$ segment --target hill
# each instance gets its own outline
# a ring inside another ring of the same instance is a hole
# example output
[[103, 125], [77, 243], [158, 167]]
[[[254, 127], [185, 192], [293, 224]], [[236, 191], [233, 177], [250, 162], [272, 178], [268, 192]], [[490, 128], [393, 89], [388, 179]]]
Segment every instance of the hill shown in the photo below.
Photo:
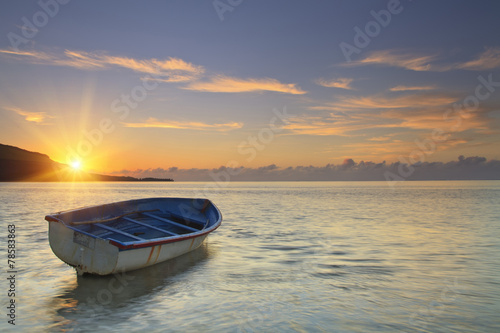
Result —
[[48, 155], [29, 151], [17, 147], [0, 144], [0, 182], [17, 181], [42, 181], [40, 182], [59, 181], [172, 181], [172, 179], [158, 179], [154, 178], [140, 179], [132, 177], [127, 177], [103, 175], [74, 170], [66, 164], [62, 164], [51, 160]]

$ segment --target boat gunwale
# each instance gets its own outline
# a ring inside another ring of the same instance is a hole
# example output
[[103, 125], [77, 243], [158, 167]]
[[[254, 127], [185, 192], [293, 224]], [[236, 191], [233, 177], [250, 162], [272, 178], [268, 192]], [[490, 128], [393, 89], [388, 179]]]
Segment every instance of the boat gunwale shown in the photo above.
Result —
[[80, 230], [73, 226], [69, 225], [64, 221], [56, 216], [66, 213], [86, 209], [102, 206], [104, 205], [96, 205], [77, 208], [59, 212], [55, 214], [50, 214], [44, 217], [49, 222], [53, 222], [60, 223], [69, 229], [78, 232], [95, 239], [106, 240], [112, 245], [118, 247], [120, 251], [127, 250], [150, 247], [170, 243], [186, 240], [203, 236], [217, 229], [222, 222], [222, 215], [217, 206], [207, 199], [183, 198], [159, 197], [161, 198], [153, 198], [135, 199], [118, 202], [108, 203], [112, 204], [145, 200], [164, 199], [179, 199], [202, 200], [208, 200], [217, 211], [219, 218], [211, 227], [194, 232], [189, 233], [176, 236], [171, 236], [151, 239], [143, 241], [137, 241], [123, 242], [110, 238], [102, 238], [96, 235]]

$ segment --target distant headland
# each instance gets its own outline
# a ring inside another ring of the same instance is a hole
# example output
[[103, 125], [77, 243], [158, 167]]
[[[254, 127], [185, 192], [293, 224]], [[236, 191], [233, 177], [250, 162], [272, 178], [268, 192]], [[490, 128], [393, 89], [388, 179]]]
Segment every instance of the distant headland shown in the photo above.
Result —
[[0, 144], [0, 182], [17, 182], [21, 181], [34, 182], [58, 182], [91, 181], [133, 181], [137, 182], [144, 181], [173, 181], [173, 179], [147, 178], [136, 178], [128, 176], [114, 176], [89, 173], [82, 171], [77, 171], [67, 165], [53, 161], [47, 155], [35, 152], [31, 152], [17, 147]]

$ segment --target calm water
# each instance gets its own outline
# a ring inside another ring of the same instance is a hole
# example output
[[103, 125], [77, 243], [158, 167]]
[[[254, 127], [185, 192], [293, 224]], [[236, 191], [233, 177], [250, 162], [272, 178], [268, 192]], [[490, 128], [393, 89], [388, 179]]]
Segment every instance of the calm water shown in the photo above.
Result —
[[[232, 183], [219, 188], [215, 184], [193, 183], [106, 183], [80, 184], [38, 183], [0, 183], [2, 261], [1, 296], [3, 312], [0, 330], [12, 328], [7, 322], [8, 288], [6, 236], [8, 224], [15, 224], [17, 240], [16, 277], [16, 329], [21, 331], [130, 332], [278, 332], [500, 332], [500, 181], [469, 182], [406, 182], [392, 189], [384, 182], [322, 182]], [[55, 211], [127, 199], [159, 196], [208, 197], [218, 205], [225, 217], [222, 226], [208, 237], [203, 247], [180, 258], [123, 275], [106, 277], [77, 277], [75, 271], [54, 256], [49, 246], [44, 215]]]

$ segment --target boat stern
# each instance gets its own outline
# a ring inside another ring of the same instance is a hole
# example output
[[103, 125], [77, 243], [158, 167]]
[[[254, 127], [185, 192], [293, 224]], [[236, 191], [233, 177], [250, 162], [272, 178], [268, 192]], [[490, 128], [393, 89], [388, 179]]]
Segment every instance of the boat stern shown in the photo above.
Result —
[[78, 274], [89, 273], [101, 275], [111, 274], [115, 269], [118, 259], [118, 248], [110, 244], [108, 240], [101, 239], [92, 237], [71, 229], [60, 222], [53, 221], [49, 221], [49, 242], [52, 250], [58, 258], [77, 269]]

